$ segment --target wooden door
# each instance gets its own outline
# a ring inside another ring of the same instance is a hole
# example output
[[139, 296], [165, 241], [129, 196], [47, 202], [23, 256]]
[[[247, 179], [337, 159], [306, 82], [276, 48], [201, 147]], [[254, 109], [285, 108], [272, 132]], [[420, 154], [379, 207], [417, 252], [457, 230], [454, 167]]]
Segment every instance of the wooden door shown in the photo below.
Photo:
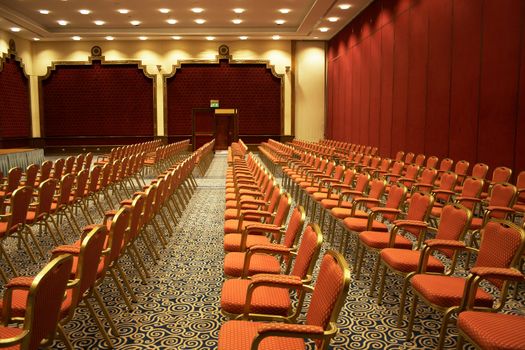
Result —
[[232, 141], [233, 125], [232, 121], [234, 117], [230, 116], [226, 116], [216, 115], [215, 144], [215, 150], [226, 150]]

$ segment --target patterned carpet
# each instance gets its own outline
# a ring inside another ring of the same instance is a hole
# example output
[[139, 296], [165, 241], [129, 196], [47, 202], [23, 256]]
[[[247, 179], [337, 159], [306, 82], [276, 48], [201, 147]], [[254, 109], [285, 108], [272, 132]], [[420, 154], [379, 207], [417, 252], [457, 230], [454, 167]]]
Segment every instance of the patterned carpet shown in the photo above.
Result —
[[[161, 260], [157, 266], [150, 260], [145, 261], [152, 276], [147, 285], [143, 285], [126, 257], [121, 262], [127, 272], [139, 300], [133, 312], [128, 311], [111, 281], [108, 277], [99, 289], [121, 336], [112, 338], [116, 349], [215, 349], [217, 345], [218, 331], [226, 319], [220, 312], [220, 293], [223, 280], [223, 248], [224, 176], [226, 168], [226, 155], [216, 155], [205, 177], [197, 179], [198, 187], [175, 230], [175, 234], [165, 249], [161, 251]], [[340, 332], [331, 343], [331, 349], [430, 349], [436, 347], [441, 317], [429, 309], [420, 305], [414, 328], [415, 337], [409, 342], [405, 342], [405, 328], [396, 328], [399, 283], [392, 283], [396, 278], [390, 278], [382, 307], [377, 305], [376, 299], [367, 295], [370, 283], [369, 272], [371, 267], [365, 264], [361, 279], [352, 281], [345, 305], [339, 317]], [[78, 309], [74, 319], [66, 325], [65, 329], [75, 349], [103, 349], [106, 345], [86, 309]], [[31, 264], [23, 252], [18, 251], [14, 239], [5, 242], [8, 251], [18, 255], [17, 266], [25, 273], [33, 273], [43, 266], [44, 260], [37, 266]], [[453, 327], [449, 327], [449, 335], [446, 341], [446, 348], [455, 348], [456, 339]], [[48, 252], [52, 247], [49, 237], [38, 236]], [[507, 309], [521, 312], [522, 305], [512, 300]], [[64, 231], [68, 232], [68, 240], [72, 242], [78, 236], [64, 224]], [[64, 345], [56, 340], [52, 348], [63, 349]], [[324, 250], [330, 245], [325, 242]], [[96, 222], [102, 221], [98, 216]]]

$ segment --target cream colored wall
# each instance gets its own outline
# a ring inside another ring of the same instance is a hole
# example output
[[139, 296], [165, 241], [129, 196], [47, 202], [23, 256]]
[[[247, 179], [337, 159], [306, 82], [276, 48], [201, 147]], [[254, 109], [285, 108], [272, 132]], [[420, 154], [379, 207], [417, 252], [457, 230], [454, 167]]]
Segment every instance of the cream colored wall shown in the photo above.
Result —
[[[162, 84], [162, 74], [168, 74], [172, 72], [173, 68], [179, 61], [195, 59], [216, 61], [218, 45], [225, 44], [230, 47], [230, 54], [234, 60], [269, 60], [278, 74], [285, 74], [284, 79], [285, 84], [284, 129], [285, 134], [291, 134], [291, 83], [290, 78], [286, 71], [286, 67], [291, 65], [291, 41], [235, 41], [231, 42], [185, 41], [180, 41], [121, 41], [87, 42], [83, 41], [75, 42], [39, 42], [33, 43], [33, 63], [36, 74], [41, 76], [45, 75], [49, 66], [55, 61], [87, 61], [90, 54], [91, 47], [97, 45], [101, 47], [105, 60], [140, 60], [147, 68], [147, 72], [156, 76], [157, 82], [157, 135], [165, 135], [164, 124], [164, 108]], [[157, 66], [161, 66], [160, 74]]]
[[295, 57], [295, 70], [294, 74], [295, 82], [295, 137], [302, 140], [317, 141], [324, 138], [325, 116], [325, 42], [303, 41], [296, 42]]

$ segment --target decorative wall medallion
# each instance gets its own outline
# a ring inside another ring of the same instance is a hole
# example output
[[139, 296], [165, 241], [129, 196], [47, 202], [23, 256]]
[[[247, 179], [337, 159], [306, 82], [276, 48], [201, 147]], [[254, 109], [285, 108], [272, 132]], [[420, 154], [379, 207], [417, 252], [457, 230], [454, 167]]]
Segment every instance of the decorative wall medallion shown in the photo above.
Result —
[[102, 55], [102, 50], [100, 46], [93, 46], [91, 49], [91, 55], [95, 57], [98, 57]]
[[224, 45], [220, 45], [218, 49], [218, 54], [221, 56], [228, 56], [229, 54], [229, 48], [228, 46], [223, 44]]

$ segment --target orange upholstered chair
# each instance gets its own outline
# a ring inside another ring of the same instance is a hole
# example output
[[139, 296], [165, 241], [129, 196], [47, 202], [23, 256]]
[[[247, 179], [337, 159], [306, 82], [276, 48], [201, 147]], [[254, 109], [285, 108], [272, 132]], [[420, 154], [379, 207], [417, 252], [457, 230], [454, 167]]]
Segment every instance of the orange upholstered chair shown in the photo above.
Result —
[[342, 181], [336, 183], [332, 183], [327, 190], [326, 194], [322, 193], [314, 193], [313, 198], [316, 202], [320, 202], [321, 210], [321, 220], [320, 225], [323, 229], [326, 213], [326, 212], [337, 205], [339, 201], [340, 195], [343, 190], [353, 188], [354, 180], [357, 172], [353, 169], [345, 169]]
[[491, 187], [490, 199], [486, 207], [483, 208], [483, 212], [481, 217], [473, 217], [470, 229], [473, 230], [477, 230], [483, 227], [486, 222], [491, 218], [497, 218], [504, 219], [513, 214], [512, 206], [513, 206], [516, 196], [517, 190], [515, 186], [507, 183], [498, 183]]
[[58, 221], [60, 222], [61, 218], [66, 218], [66, 219], [74, 232], [81, 232], [76, 220], [72, 219], [74, 215], [72, 211], [70, 206], [74, 200], [72, 196], [73, 187], [75, 179], [74, 175], [69, 173], [64, 175], [61, 180], [59, 184], [58, 193], [56, 194], [51, 207], [51, 213], [56, 216]]
[[[265, 314], [274, 315], [289, 321], [294, 321], [300, 313], [305, 294], [303, 290], [299, 289], [298, 298], [298, 306], [293, 313], [289, 289], [293, 291], [298, 284], [307, 285], [312, 282], [312, 273], [320, 251], [323, 239], [319, 227], [315, 224], [311, 224], [304, 230], [293, 268], [290, 275], [272, 274], [255, 274], [249, 279], [229, 279], [224, 282], [221, 293], [221, 312], [231, 317], [242, 315], [245, 319], [251, 314]], [[279, 285], [279, 281], [286, 285], [288, 280], [288, 286]], [[277, 285], [272, 284], [277, 281]]]
[[[478, 349], [525, 349], [525, 317], [519, 315], [515, 315], [478, 311], [464, 311], [459, 314], [457, 319], [458, 337], [458, 349], [462, 349], [465, 338]], [[523, 280], [523, 276], [516, 275], [514, 278]]]
[[[292, 213], [285, 232], [282, 244], [278, 243], [262, 246], [253, 246], [245, 252], [231, 252], [226, 254], [224, 262], [224, 272], [227, 277], [245, 277], [260, 273], [272, 273], [276, 274], [281, 272], [281, 262], [286, 261], [286, 273], [288, 273], [294, 256], [296, 255], [297, 246], [305, 221], [305, 212], [303, 207], [299, 205], [295, 207]], [[277, 256], [281, 257], [279, 260]]]
[[525, 213], [525, 171], [521, 171], [523, 172], [520, 172], [517, 178], [516, 184], [517, 190], [517, 196], [516, 201], [513, 207], [513, 210], [517, 213], [514, 215], [518, 216], [522, 216], [523, 217]]
[[427, 158], [426, 161], [425, 167], [435, 169], [437, 166], [439, 160], [437, 156], [431, 156]]
[[[508, 277], [521, 276], [521, 272], [515, 269], [525, 246], [525, 230], [510, 222], [494, 219], [486, 224], [483, 230], [482, 241], [479, 250], [468, 247], [462, 242], [437, 241], [426, 250], [422, 261], [426, 262], [429, 255], [436, 249], [442, 249], [465, 250], [477, 253], [477, 259], [467, 278], [449, 275], [443, 275], [427, 272], [427, 266], [424, 262], [418, 272], [410, 281], [413, 293], [409, 322], [407, 332], [407, 339], [411, 339], [417, 304], [420, 299], [433, 308], [444, 312], [437, 348], [442, 348], [444, 343], [448, 323], [452, 320], [451, 316], [469, 304], [478, 309], [496, 311], [502, 309], [505, 303], [510, 282]], [[482, 279], [498, 290], [497, 299], [479, 286]]]
[[11, 196], [14, 190], [15, 190], [20, 186], [20, 182], [22, 177], [22, 168], [15, 167], [10, 169], [8, 173], [7, 178], [2, 178], [0, 184], [0, 214], [3, 214], [7, 205], [7, 201]]
[[46, 180], [50, 177], [53, 166], [53, 162], [49, 160], [43, 162], [42, 163], [39, 169], [39, 172], [35, 181], [35, 187], [38, 187], [39, 184]]
[[36, 164], [31, 164], [27, 166], [25, 173], [24, 173], [20, 182], [20, 186], [27, 186], [35, 188], [37, 178], [39, 170], [39, 166]]
[[0, 326], [0, 348], [27, 350], [35, 350], [43, 346], [51, 345], [57, 331], [57, 327], [62, 328], [58, 324], [60, 311], [69, 278], [73, 260], [71, 255], [63, 254], [53, 259], [34, 277], [18, 277], [11, 280], [6, 284], [2, 304], [2, 319], [6, 325], [11, 318], [11, 308], [18, 298], [23, 295], [22, 299], [26, 302], [22, 328], [11, 326]]
[[[327, 349], [331, 338], [337, 334], [337, 319], [349, 288], [350, 278], [349, 269], [342, 255], [330, 250], [325, 255], [322, 260], [319, 273], [306, 316], [305, 324], [270, 323], [241, 320], [234, 320], [226, 322], [220, 329], [218, 346], [218, 350], [278, 349], [304, 349], [305, 345], [303, 338], [315, 339], [317, 349]], [[305, 286], [296, 278], [282, 280], [271, 280], [287, 288], [304, 289], [311, 292], [311, 286]], [[273, 320], [274, 316], [267, 316], [266, 319]], [[259, 318], [265, 318], [263, 314]]]
[[[410, 203], [405, 218], [393, 221], [394, 225], [389, 232], [381, 231], [363, 231], [359, 233], [359, 238], [356, 251], [356, 278], [359, 278], [364, 256], [366, 251], [372, 253], [376, 256], [373, 275], [377, 274], [377, 270], [379, 266], [378, 253], [385, 248], [390, 248], [413, 249], [413, 242], [404, 235], [408, 233], [416, 238], [416, 247], [420, 248], [425, 237], [425, 231], [428, 225], [427, 220], [434, 201], [433, 196], [427, 193], [421, 193], [417, 192], [412, 195]], [[371, 292], [375, 287], [373, 282], [371, 286]]]
[[[380, 283], [378, 295], [378, 304], [381, 304], [385, 285], [385, 278], [387, 270], [403, 277], [403, 283], [400, 298], [400, 303], [398, 317], [398, 326], [400, 326], [403, 318], [406, 293], [410, 279], [417, 270], [426, 247], [438, 242], [444, 241], [451, 242], [463, 240], [469, 226], [472, 215], [468, 209], [458, 204], [449, 204], [444, 207], [442, 213], [438, 228], [427, 227], [427, 230], [437, 231], [435, 238], [426, 241], [421, 250], [410, 250], [394, 248], [386, 248], [380, 251], [379, 258], [381, 268], [380, 271]], [[430, 254], [426, 262], [427, 271], [441, 273], [445, 272], [445, 267], [441, 260]], [[445, 249], [438, 249], [437, 252], [451, 260], [451, 268], [446, 274], [450, 273], [456, 265], [459, 252]], [[374, 276], [374, 281], [378, 276]]]
[[486, 181], [485, 183], [488, 184], [488, 188], [486, 192], [482, 192], [481, 197], [482, 198], [486, 198], [490, 195], [492, 187], [496, 184], [501, 183], [505, 183], [509, 182], [510, 179], [512, 174], [512, 169], [511, 169], [507, 167], [501, 166], [494, 169], [492, 174], [492, 178], [491, 179]]

